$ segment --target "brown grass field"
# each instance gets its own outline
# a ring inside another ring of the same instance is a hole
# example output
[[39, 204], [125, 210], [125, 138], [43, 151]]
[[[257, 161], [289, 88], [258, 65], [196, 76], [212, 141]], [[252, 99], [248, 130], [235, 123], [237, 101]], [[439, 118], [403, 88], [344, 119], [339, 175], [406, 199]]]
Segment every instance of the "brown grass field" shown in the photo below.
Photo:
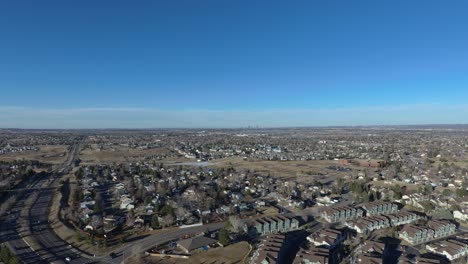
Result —
[[30, 160], [37, 160], [46, 163], [59, 164], [63, 162], [66, 155], [67, 149], [68, 146], [64, 145], [47, 145], [43, 146], [39, 146], [39, 151], [31, 151], [15, 153], [11, 153], [0, 155], [0, 160], [4, 161], [23, 160], [21, 159]]
[[152, 258], [152, 263], [171, 264], [193, 264], [198, 263], [213, 264], [244, 263], [243, 261], [245, 257], [250, 251], [250, 247], [248, 243], [244, 241], [228, 246], [224, 248], [219, 248], [211, 249], [205, 252], [201, 252], [196, 254], [192, 256], [188, 259], [170, 259]]
[[[343, 172], [327, 169], [328, 166], [338, 166], [338, 161], [328, 160], [295, 161], [266, 161], [262, 160], [254, 161], [244, 160], [241, 158], [228, 158], [224, 159], [212, 161], [215, 164], [211, 167], [220, 168], [225, 168], [232, 167], [238, 170], [247, 170], [269, 174], [273, 176], [289, 179], [287, 178], [309, 179], [318, 175], [325, 175], [333, 177], [340, 177], [357, 172]], [[351, 166], [346, 166], [358, 171], [363, 169], [363, 168]]]
[[[96, 145], [91, 145], [90, 148], [86, 148], [80, 151], [79, 157], [83, 164], [108, 164], [117, 163], [138, 162], [143, 160], [147, 156], [156, 155], [160, 155], [168, 152], [168, 148], [148, 149], [139, 149], [122, 146], [114, 146], [99, 150]], [[176, 161], [183, 161], [185, 160], [173, 159]], [[162, 160], [157, 162], [163, 162]]]
[[[231, 157], [222, 159], [210, 161], [208, 167], [216, 169], [234, 167], [237, 171], [248, 170], [253, 172], [257, 172], [287, 179], [295, 179], [308, 181], [314, 178], [320, 179], [320, 175], [327, 175], [327, 177], [342, 177], [356, 173], [364, 168], [353, 166], [347, 166], [355, 170], [350, 172], [344, 172], [327, 169], [330, 165], [339, 166], [338, 162], [333, 160], [288, 161], [245, 160], [240, 157]], [[143, 160], [147, 156], [164, 154], [170, 151], [166, 148], [154, 149], [136, 149], [118, 145], [99, 150], [96, 145], [93, 145], [81, 151], [79, 156], [83, 164], [103, 164], [138, 162]], [[180, 163], [185, 166], [199, 166], [196, 160], [182, 157], [173, 157], [155, 161], [167, 165], [177, 165]], [[185, 164], [190, 163], [190, 165]]]

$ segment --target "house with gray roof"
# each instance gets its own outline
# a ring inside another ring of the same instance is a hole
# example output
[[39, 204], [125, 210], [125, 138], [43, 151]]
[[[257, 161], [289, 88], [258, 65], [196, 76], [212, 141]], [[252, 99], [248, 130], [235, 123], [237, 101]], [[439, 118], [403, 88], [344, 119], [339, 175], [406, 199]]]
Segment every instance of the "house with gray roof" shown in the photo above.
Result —
[[203, 248], [207, 248], [216, 244], [217, 244], [217, 240], [208, 237], [202, 236], [197, 236], [195, 237], [194, 237], [178, 241], [177, 246], [183, 250], [187, 254], [197, 250], [199, 250]]

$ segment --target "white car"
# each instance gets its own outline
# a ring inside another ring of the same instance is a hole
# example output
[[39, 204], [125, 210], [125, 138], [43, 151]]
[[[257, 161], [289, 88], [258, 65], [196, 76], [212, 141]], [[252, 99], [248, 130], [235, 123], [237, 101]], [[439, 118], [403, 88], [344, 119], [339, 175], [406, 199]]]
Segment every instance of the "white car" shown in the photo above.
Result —
[[70, 257], [66, 257], [65, 259], [68, 263], [69, 262], [71, 261]]

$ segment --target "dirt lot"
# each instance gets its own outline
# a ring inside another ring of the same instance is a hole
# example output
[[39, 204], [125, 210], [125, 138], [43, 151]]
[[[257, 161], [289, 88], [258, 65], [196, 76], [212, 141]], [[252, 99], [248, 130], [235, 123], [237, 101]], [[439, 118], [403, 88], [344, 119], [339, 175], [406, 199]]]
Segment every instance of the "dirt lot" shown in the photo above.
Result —
[[63, 162], [66, 155], [67, 149], [68, 146], [64, 145], [47, 145], [43, 146], [39, 146], [39, 151], [30, 151], [15, 153], [11, 153], [0, 155], [0, 160], [4, 161], [23, 160], [21, 159], [30, 160], [37, 160], [46, 163], [59, 164]]
[[240, 242], [235, 244], [228, 246], [224, 248], [218, 248], [212, 249], [208, 251], [199, 253], [194, 255], [188, 259], [167, 259], [153, 258], [151, 263], [178, 264], [187, 264], [204, 263], [208, 264], [237, 263], [244, 263], [243, 261], [246, 256], [250, 250], [250, 245], [246, 242]]

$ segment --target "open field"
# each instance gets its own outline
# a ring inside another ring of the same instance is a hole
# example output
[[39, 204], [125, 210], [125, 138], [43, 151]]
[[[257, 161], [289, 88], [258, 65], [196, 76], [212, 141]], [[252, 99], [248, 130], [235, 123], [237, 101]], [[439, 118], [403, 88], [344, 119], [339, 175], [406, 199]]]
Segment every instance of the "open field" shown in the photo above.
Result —
[[39, 151], [27, 151], [23, 152], [11, 153], [0, 155], [0, 160], [4, 161], [23, 160], [21, 159], [30, 160], [37, 160], [41, 162], [55, 164], [59, 164], [63, 162], [67, 151], [68, 146], [64, 145], [46, 145], [42, 146], [39, 146]]
[[267, 174], [288, 179], [289, 178], [294, 178], [299, 180], [304, 179], [309, 179], [312, 177], [320, 175], [325, 175], [333, 177], [338, 177], [352, 174], [353, 173], [357, 173], [352, 171], [345, 172], [328, 169], [327, 166], [339, 166], [351, 168], [355, 170], [362, 170], [363, 168], [359, 167], [339, 165], [337, 161], [331, 160], [321, 160], [299, 161], [266, 161], [262, 160], [254, 161], [244, 160], [241, 158], [228, 158], [224, 159], [214, 161], [212, 167], [219, 168], [225, 168], [232, 167], [238, 170], [248, 170]]
[[[453, 164], [452, 163], [457, 166], [461, 168], [468, 168], [468, 160], [458, 160], [453, 162], [451, 161], [446, 162], [449, 164]], [[439, 167], [437, 166], [442, 165], [445, 163], [438, 161], [437, 161], [433, 164], [431, 165], [434, 167]]]
[[[99, 149], [98, 146], [93, 144], [80, 151], [79, 157], [83, 164], [102, 164], [100, 163], [109, 164], [116, 163], [137, 162], [142, 160], [146, 157], [158, 156], [168, 152], [169, 150], [166, 148], [144, 149], [133, 148], [120, 145], [114, 145], [107, 147], [103, 149]], [[172, 158], [167, 160], [182, 162], [188, 159], [182, 159]], [[158, 161], [159, 162], [164, 162], [164, 160]]]
[[392, 187], [390, 186], [398, 185], [402, 187], [405, 186], [409, 192], [418, 192], [419, 188], [421, 185], [411, 183], [407, 183], [399, 181], [400, 182], [386, 181], [381, 180], [377, 181], [371, 181], [372, 185], [383, 187]]
[[210, 264], [239, 263], [243, 263], [243, 259], [250, 252], [250, 247], [248, 243], [244, 241], [228, 246], [224, 248], [219, 248], [211, 249], [205, 252], [198, 253], [194, 255], [188, 259], [167, 259], [153, 258], [151, 263], [177, 264], [188, 264], [203, 263]]

